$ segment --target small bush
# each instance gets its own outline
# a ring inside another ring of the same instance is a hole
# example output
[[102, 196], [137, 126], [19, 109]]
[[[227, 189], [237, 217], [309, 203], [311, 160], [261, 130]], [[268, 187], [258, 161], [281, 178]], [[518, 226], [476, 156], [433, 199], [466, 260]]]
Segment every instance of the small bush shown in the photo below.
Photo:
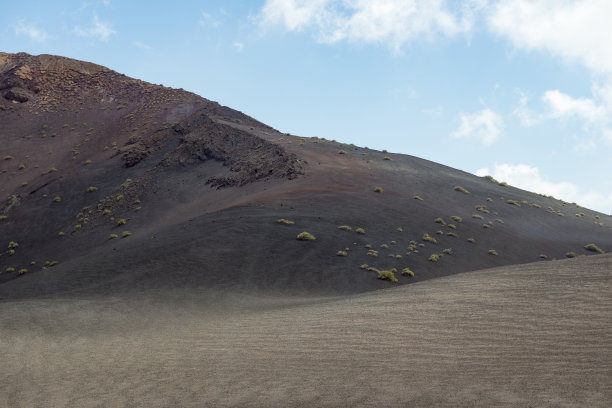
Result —
[[128, 222], [127, 221], [126, 219], [119, 219], [117, 222], [118, 227], [119, 226], [124, 225]]
[[397, 245], [397, 241], [393, 240], [389, 242], [391, 243], [389, 244], [393, 245]]
[[346, 225], [342, 225], [337, 228], [345, 231], [352, 231], [352, 228], [350, 226]]
[[584, 248], [590, 251], [595, 252], [602, 254], [605, 252], [602, 249], [596, 245], [592, 243], [584, 246]]
[[521, 205], [518, 201], [514, 200], [507, 200], [507, 203], [513, 205], [520, 207], [521, 207]]
[[482, 219], [484, 218], [480, 215], [478, 214], [474, 214], [473, 213], [472, 218], [477, 219]]
[[490, 212], [486, 207], [485, 205], [477, 205], [476, 208], [476, 210], [484, 213], [490, 213]]
[[119, 195], [116, 197], [116, 201], [119, 201], [123, 199], [124, 197], [124, 195]]
[[28, 269], [24, 268], [23, 268], [19, 270], [18, 273], [20, 275], [22, 275], [28, 272]]
[[379, 246], [383, 249], [387, 249], [390, 247], [386, 244], [382, 244]]
[[569, 252], [568, 252], [564, 255], [568, 258], [574, 258], [578, 255], [575, 252], [571, 251]]
[[372, 247], [372, 245], [370, 244], [366, 244], [364, 247], [368, 249], [371, 249]]
[[378, 279], [391, 281], [392, 282], [398, 282], [398, 280], [395, 276], [394, 272], [390, 270], [384, 270], [378, 272]]
[[452, 255], [453, 252], [451, 248], [448, 248], [443, 250], [443, 254], [450, 255]]
[[384, 156], [385, 157], [382, 159], [390, 161], [392, 160], [392, 158], [388, 156]]
[[359, 267], [362, 269], [366, 269], [368, 268], [368, 264], [363, 264]]
[[429, 261], [434, 262], [438, 262], [440, 258], [441, 257], [437, 254], [432, 254], [428, 259]]
[[396, 231], [401, 232], [403, 232], [403, 228], [402, 227], [398, 227], [397, 229], [396, 227]]
[[306, 241], [313, 241], [317, 238], [315, 236], [305, 231], [297, 235], [297, 239], [299, 240]]
[[0, 215], [0, 221], [1, 221], [5, 220], [9, 217], [5, 215]]
[[60, 262], [55, 260], [53, 261], [45, 261], [44, 265], [47, 267], [51, 267], [56, 265]]
[[495, 219], [495, 222], [502, 224], [504, 224], [504, 221], [500, 219]]
[[296, 223], [293, 221], [282, 218], [280, 219], [278, 219], [277, 222], [278, 223], [285, 225], [292, 225]]
[[491, 255], [498, 256], [498, 254], [496, 250], [492, 249], [490, 249], [489, 251], [488, 249], [488, 254]]
[[475, 243], [476, 242], [474, 238], [468, 238], [467, 241], [471, 243]]
[[374, 188], [374, 192], [381, 193], [383, 192], [383, 188], [378, 186]]
[[124, 238], [130, 236], [132, 233], [129, 231], [123, 231], [122, 233], [122, 237]]
[[342, 154], [343, 155], [348, 153], [344, 150], [340, 150], [339, 149], [338, 154]]
[[109, 237], [109, 239], [113, 239], [118, 238], [118, 235], [116, 234], [110, 234]]
[[13, 158], [15, 157], [8, 155], [7, 155], [3, 157], [3, 159], [8, 161], [9, 160], [15, 159]]
[[368, 256], [377, 257], [378, 257], [378, 251], [376, 250], [371, 249], [369, 250], [368, 251], [366, 255]]
[[452, 224], [448, 224], [447, 227], [451, 229], [455, 229], [457, 228], [456, 225]]
[[452, 216], [451, 218], [455, 221], [459, 223], [460, 223], [464, 220], [461, 217], [457, 216]]
[[363, 235], [367, 232], [362, 228], [358, 228], [354, 231], [359, 234]]
[[422, 199], [420, 196], [416, 195], [412, 197], [414, 198], [412, 199], [420, 200], [418, 201], [423, 201], [423, 197]]
[[60, 231], [58, 234], [60, 237], [65, 235], [63, 231]]
[[82, 227], [82, 225], [80, 224], [76, 224], [74, 227], [74, 231], [77, 231], [81, 229]]
[[339, 256], [346, 257], [348, 254], [348, 252], [346, 251], [340, 250], [335, 253]]
[[456, 238], [460, 237], [457, 235], [459, 234], [457, 234], [453, 232], [449, 232], [445, 235], [450, 236]]
[[443, 235], [445, 233], [441, 230], [439, 230], [435, 232], [437, 233], [435, 234], [439, 235]]
[[446, 225], [445, 221], [441, 218], [437, 218], [433, 221], [436, 223], [438, 223], [444, 226], [445, 225]]
[[454, 190], [459, 191], [466, 194], [470, 194], [470, 192], [466, 189], [461, 186], [456, 186], [455, 185]]
[[102, 213], [104, 215], [110, 214], [111, 212], [111, 210], [109, 209], [104, 209]]
[[91, 187], [88, 187], [87, 192], [94, 192], [98, 190], [98, 187], [93, 186], [89, 186]]
[[10, 241], [8, 245], [9, 250], [10, 249], [14, 249], [19, 247], [19, 244], [17, 242], [11, 241]]
[[501, 182], [500, 181], [499, 186], [508, 187], [508, 183], [506, 182]]
[[426, 233], [426, 234], [423, 235], [423, 241], [429, 242], [435, 244], [437, 244], [437, 240]]
[[542, 259], [548, 259], [548, 256], [545, 254], [541, 254], [538, 256]]
[[4, 270], [7, 272], [15, 272], [16, 269], [13, 267], [8, 267]]
[[62, 198], [60, 196], [56, 196], [55, 198], [54, 196], [53, 202], [57, 202], [58, 203], [62, 201]]
[[414, 272], [410, 270], [410, 269], [406, 267], [405, 269], [404, 267], [401, 274], [404, 276], [413, 277], [415, 276]]
[[483, 224], [482, 227], [483, 228], [487, 229], [491, 227], [490, 226], [489, 224]]
[[496, 179], [489, 175], [485, 175], [487, 176], [484, 176], [484, 178], [494, 183], [498, 183], [498, 181]]

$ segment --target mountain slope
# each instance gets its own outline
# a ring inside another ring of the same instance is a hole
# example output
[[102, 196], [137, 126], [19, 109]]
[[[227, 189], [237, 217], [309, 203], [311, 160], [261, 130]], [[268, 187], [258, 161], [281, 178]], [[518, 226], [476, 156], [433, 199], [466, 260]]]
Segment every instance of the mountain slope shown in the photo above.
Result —
[[[612, 251], [612, 217], [411, 156], [387, 153], [321, 139], [285, 135], [243, 114], [193, 94], [128, 78], [98, 65], [48, 55], [0, 54], [0, 146], [0, 193], [8, 198], [0, 207], [0, 272], [0, 299], [89, 292], [102, 293], [192, 287], [216, 287], [250, 291], [325, 294], [362, 292], [391, 285], [363, 265], [381, 270], [396, 268], [400, 284], [477, 269], [565, 257], [569, 251], [579, 255], [594, 254], [584, 246], [592, 243], [604, 251]], [[300, 241], [295, 237], [304, 230], [316, 236], [316, 241]], [[399, 275], [406, 266], [415, 273], [414, 277]], [[440, 256], [437, 263], [429, 260], [433, 254]], [[279, 218], [289, 220], [293, 224], [278, 223]]]

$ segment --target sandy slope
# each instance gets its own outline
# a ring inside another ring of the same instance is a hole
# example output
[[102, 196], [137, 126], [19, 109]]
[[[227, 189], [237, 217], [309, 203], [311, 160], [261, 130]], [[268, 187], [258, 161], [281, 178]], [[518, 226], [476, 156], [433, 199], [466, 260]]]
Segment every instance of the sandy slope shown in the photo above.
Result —
[[134, 296], [10, 301], [0, 305], [0, 407], [189, 406], [574, 406], [605, 407], [612, 405], [612, 255], [602, 255], [569, 260], [506, 267], [455, 275], [391, 289], [338, 298], [293, 298], [220, 293], [151, 292]]

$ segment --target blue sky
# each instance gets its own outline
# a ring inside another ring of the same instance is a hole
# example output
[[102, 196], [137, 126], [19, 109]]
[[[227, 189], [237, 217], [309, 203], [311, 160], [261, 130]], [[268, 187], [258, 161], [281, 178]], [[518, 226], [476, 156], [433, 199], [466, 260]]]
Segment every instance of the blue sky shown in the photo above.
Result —
[[377, 0], [330, 0], [188, 1], [166, 2], [109, 0], [75, 1], [16, 1], [4, 4], [0, 19], [0, 51], [10, 52], [49, 53], [94, 62], [139, 79], [191, 91], [248, 114], [284, 132], [306, 136], [317, 136], [369, 147], [414, 155], [480, 175], [489, 174], [516, 186], [612, 214], [612, 2], [607, 0]]

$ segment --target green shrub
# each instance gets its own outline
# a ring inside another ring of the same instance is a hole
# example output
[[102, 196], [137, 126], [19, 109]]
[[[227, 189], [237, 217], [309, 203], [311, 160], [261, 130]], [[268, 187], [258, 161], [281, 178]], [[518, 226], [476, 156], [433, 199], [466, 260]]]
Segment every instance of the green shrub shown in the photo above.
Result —
[[118, 195], [117, 197], [116, 195], [116, 200], [119, 201], [123, 199], [124, 197], [124, 195]]
[[401, 232], [403, 232], [403, 228], [402, 227], [398, 227], [397, 229], [396, 227], [396, 231]]
[[56, 196], [55, 198], [54, 196], [53, 202], [57, 202], [58, 203], [62, 201], [62, 198], [60, 196]]
[[438, 223], [444, 226], [445, 225], [446, 225], [445, 221], [441, 218], [439, 217], [434, 220], [435, 223]]
[[470, 192], [461, 186], [456, 186], [455, 185], [454, 190], [459, 191], [466, 194], [470, 194]]
[[110, 214], [111, 212], [111, 210], [109, 209], [104, 209], [102, 213], [104, 215]]
[[508, 183], [506, 182], [500, 182], [499, 185], [504, 187], [508, 187]]
[[490, 226], [489, 224], [483, 224], [482, 227], [483, 228], [487, 229], [491, 227]]
[[574, 258], [578, 255], [575, 252], [571, 251], [569, 252], [568, 252], [564, 255], [568, 258]]
[[21, 268], [18, 272], [19, 275], [22, 275], [28, 272], [28, 269], [24, 268]]
[[498, 256], [498, 254], [496, 250], [492, 249], [490, 249], [489, 251], [488, 249], [488, 254], [496, 256]]
[[450, 248], [445, 249], [443, 250], [443, 254], [450, 255], [453, 253], [452, 249]]
[[453, 232], [449, 232], [445, 235], [450, 236], [456, 238], [460, 237], [457, 235], [459, 234], [457, 234]]
[[390, 270], [383, 270], [378, 272], [378, 279], [385, 280], [393, 282], [398, 282], [398, 280], [395, 276], [394, 272]]
[[363, 264], [359, 267], [362, 269], [366, 269], [368, 268], [368, 264]]
[[113, 239], [118, 238], [118, 235], [116, 234], [110, 234], [109, 237], [109, 239]]
[[293, 221], [282, 218], [280, 219], [278, 219], [277, 222], [278, 223], [285, 225], [292, 225], [296, 223]]
[[484, 213], [489, 213], [491, 212], [487, 209], [485, 205], [478, 205], [474, 208], [476, 208], [476, 210]]
[[44, 265], [47, 267], [51, 267], [56, 265], [60, 262], [55, 260], [53, 261], [45, 261]]
[[8, 161], [9, 160], [15, 159], [13, 158], [15, 157], [8, 155], [7, 155], [3, 157], [3, 159]]
[[370, 244], [366, 244], [364, 247], [368, 249], [371, 249], [372, 247], [372, 245]]
[[401, 274], [404, 276], [413, 277], [415, 276], [414, 272], [410, 270], [410, 269], [406, 267], [405, 269], [404, 267]]
[[545, 254], [541, 254], [538, 256], [542, 259], [548, 259], [548, 256]]
[[305, 231], [297, 235], [297, 239], [299, 240], [306, 241], [313, 241], [317, 238], [315, 236]]
[[355, 231], [356, 233], [364, 235], [367, 232], [362, 228], [357, 228]]
[[124, 225], [128, 222], [127, 221], [126, 219], [119, 219], [117, 222], [118, 227], [119, 226]]
[[16, 269], [13, 267], [8, 267], [4, 270], [7, 272], [15, 272]]
[[471, 243], [475, 243], [476, 242], [474, 238], [468, 238], [467, 241]]
[[429, 235], [430, 234], [425, 233], [423, 236], [423, 241], [429, 242], [435, 244], [437, 244], [437, 240]]
[[18, 166], [18, 170], [22, 170], [26, 168], [25, 164], [21, 163], [23, 164], [21, 164]]
[[122, 237], [124, 238], [130, 236], [132, 233], [129, 231], [123, 231], [122, 233]]
[[480, 215], [478, 214], [474, 214], [473, 213], [472, 218], [477, 219], [482, 219], [484, 218]]
[[80, 224], [76, 224], [74, 227], [74, 231], [77, 231], [81, 229], [82, 227], [82, 225]]
[[451, 229], [455, 229], [457, 228], [456, 225], [452, 224], [448, 224], [447, 227]]
[[412, 197], [414, 198], [412, 199], [420, 200], [418, 201], [423, 201], [423, 197], [422, 199], [420, 196], [416, 195]]
[[390, 247], [386, 244], [381, 244], [380, 247], [384, 249], [388, 249]]
[[602, 249], [596, 245], [592, 243], [584, 246], [584, 248], [590, 251], [595, 252], [602, 254], [605, 252]]
[[0, 215], [0, 221], [6, 220], [8, 217], [5, 215]]
[[346, 257], [348, 254], [348, 252], [346, 251], [340, 250], [335, 253], [339, 256]]
[[441, 257], [437, 254], [432, 254], [428, 259], [429, 261], [434, 262], [438, 262], [440, 258]]
[[352, 228], [350, 226], [346, 225], [342, 225], [337, 228], [345, 231], [352, 231]]
[[98, 190], [98, 187], [93, 186], [89, 186], [91, 187], [88, 187], [87, 192], [94, 192]]
[[521, 205], [518, 201], [514, 200], [507, 200], [507, 203], [513, 205], [520, 207], [521, 207]]
[[385, 157], [382, 159], [390, 161], [392, 160], [392, 158], [388, 156], [384, 156]]
[[374, 191], [378, 193], [382, 193], [383, 192], [383, 188], [378, 186], [374, 188]]
[[487, 176], [484, 176], [484, 178], [494, 183], [498, 183], [498, 181], [496, 179], [489, 175], [485, 175]]
[[370, 249], [370, 251], [369, 249], [366, 255], [368, 256], [377, 257], [378, 257], [379, 254], [377, 250]]
[[393, 245], [397, 245], [397, 241], [393, 240], [389, 242], [391, 243], [389, 244]]
[[14, 241], [10, 241], [8, 245], [9, 250], [10, 249], [14, 249], [19, 247], [19, 244], [18, 243]]
[[504, 224], [504, 221], [500, 219], [495, 219], [495, 222], [502, 224]]
[[343, 155], [348, 153], [344, 150], [340, 150], [339, 149], [338, 154], [342, 154]]
[[463, 221], [461, 217], [457, 216], [452, 216], [451, 218], [455, 221], [459, 223], [461, 223]]
[[444, 233], [442, 230], [438, 230], [437, 232], [436, 230], [436, 234], [441, 235], [445, 234]]

